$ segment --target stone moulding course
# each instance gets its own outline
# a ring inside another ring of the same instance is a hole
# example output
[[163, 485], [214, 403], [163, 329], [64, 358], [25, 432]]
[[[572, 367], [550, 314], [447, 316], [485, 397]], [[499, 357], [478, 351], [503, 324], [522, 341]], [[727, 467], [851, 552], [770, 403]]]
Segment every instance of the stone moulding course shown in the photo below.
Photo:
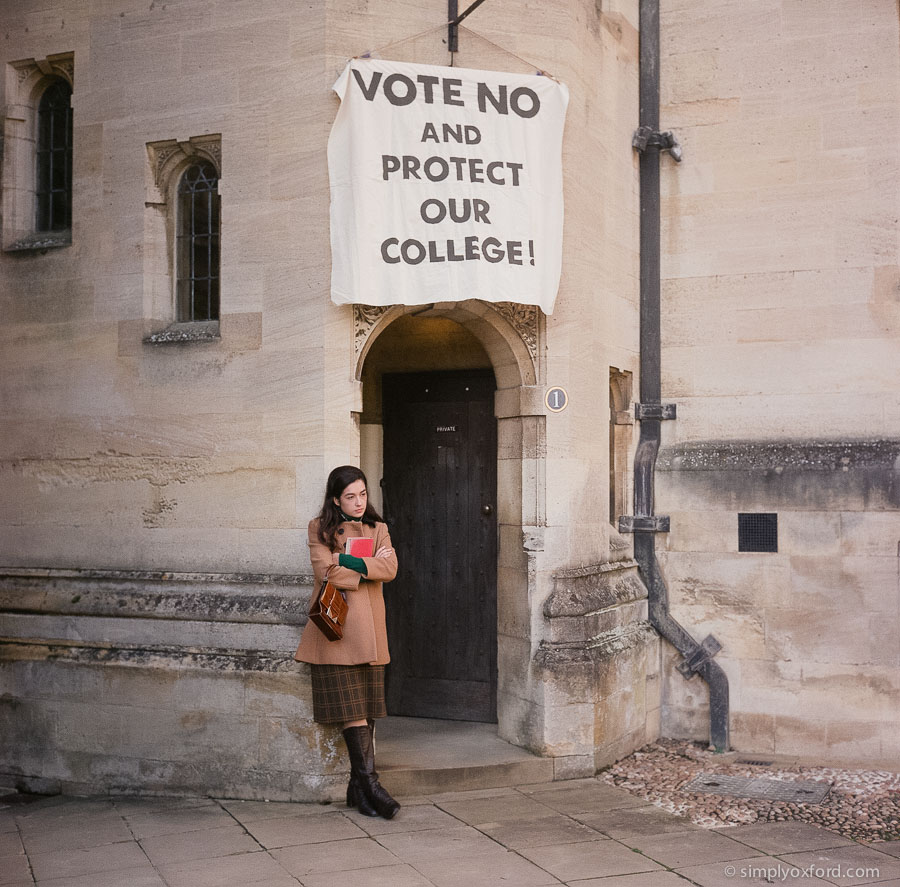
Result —
[[292, 652], [245, 650], [221, 648], [190, 648], [159, 645], [144, 645], [136, 646], [44, 641], [17, 639], [4, 639], [0, 645], [0, 662], [41, 661], [70, 663], [74, 665], [110, 665], [124, 667], [182, 670], [187, 669], [234, 673], [238, 672], [297, 673], [303, 666], [294, 660]]
[[30, 569], [0, 569], [0, 613], [24, 613], [48, 616], [68, 615], [268, 624], [304, 625], [313, 582], [311, 575], [178, 573], [145, 571], [121, 571]]
[[665, 471], [786, 470], [829, 471], [865, 468], [900, 469], [900, 440], [879, 439], [875, 440], [812, 440], [807, 442], [770, 440], [756, 441], [703, 441], [662, 448], [657, 461], [657, 469]]

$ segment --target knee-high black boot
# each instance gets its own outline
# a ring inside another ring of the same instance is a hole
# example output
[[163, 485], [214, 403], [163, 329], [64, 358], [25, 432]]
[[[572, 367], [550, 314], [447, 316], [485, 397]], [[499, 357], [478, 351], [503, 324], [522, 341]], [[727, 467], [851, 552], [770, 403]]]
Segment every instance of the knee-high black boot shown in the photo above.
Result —
[[362, 791], [355, 772], [351, 769], [351, 774], [347, 789], [346, 802], [348, 807], [356, 807], [361, 814], [371, 817], [379, 816], [378, 811], [371, 805]]
[[355, 777], [360, 793], [382, 818], [391, 819], [401, 807], [379, 783], [375, 769], [372, 734], [367, 724], [366, 726], [348, 727], [342, 731], [349, 753], [352, 773]]
[[[379, 815], [377, 811], [372, 807], [361, 789], [355, 772], [351, 768], [351, 774], [347, 789], [346, 803], [348, 807], [356, 807], [362, 814], [370, 817], [374, 817]], [[375, 720], [367, 720], [368, 725], [373, 741], [373, 751], [374, 749]], [[375, 774], [377, 780], [377, 771]]]

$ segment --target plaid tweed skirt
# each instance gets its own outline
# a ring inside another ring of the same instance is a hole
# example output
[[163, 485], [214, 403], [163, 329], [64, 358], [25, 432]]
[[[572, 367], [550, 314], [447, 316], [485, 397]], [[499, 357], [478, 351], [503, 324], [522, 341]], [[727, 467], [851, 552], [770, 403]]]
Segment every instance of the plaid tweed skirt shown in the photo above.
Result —
[[354, 720], [381, 718], [387, 716], [384, 687], [385, 666], [364, 664], [350, 665], [330, 665], [310, 664], [314, 721], [325, 724], [343, 723]]

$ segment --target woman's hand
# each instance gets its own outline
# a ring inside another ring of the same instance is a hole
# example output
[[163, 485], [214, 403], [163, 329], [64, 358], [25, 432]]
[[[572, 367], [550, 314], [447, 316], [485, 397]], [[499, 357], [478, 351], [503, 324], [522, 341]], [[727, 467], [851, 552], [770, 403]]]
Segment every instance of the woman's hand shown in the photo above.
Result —
[[393, 554], [393, 549], [390, 547], [380, 547], [373, 557], [380, 558], [390, 558]]

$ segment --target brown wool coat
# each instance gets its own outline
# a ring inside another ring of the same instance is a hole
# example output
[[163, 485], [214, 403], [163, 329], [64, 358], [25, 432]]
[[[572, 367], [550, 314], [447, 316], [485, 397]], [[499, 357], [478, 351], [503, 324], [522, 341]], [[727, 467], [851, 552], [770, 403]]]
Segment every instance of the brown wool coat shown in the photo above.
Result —
[[[333, 553], [318, 537], [318, 519], [314, 519], [308, 526], [310, 556], [315, 577], [314, 590], [316, 594], [325, 576], [334, 585], [345, 592], [348, 600], [348, 612], [342, 640], [328, 641], [311, 620], [307, 622], [294, 658], [299, 661], [317, 664], [388, 664], [389, 659], [382, 583], [392, 580], [396, 576], [398, 564], [395, 552], [388, 558], [365, 558], [367, 576], [336, 564], [337, 553]], [[346, 521], [339, 526], [336, 538], [339, 542], [349, 537], [374, 537], [374, 552], [383, 547], [393, 547], [385, 523], [377, 523], [374, 528], [357, 521]]]

